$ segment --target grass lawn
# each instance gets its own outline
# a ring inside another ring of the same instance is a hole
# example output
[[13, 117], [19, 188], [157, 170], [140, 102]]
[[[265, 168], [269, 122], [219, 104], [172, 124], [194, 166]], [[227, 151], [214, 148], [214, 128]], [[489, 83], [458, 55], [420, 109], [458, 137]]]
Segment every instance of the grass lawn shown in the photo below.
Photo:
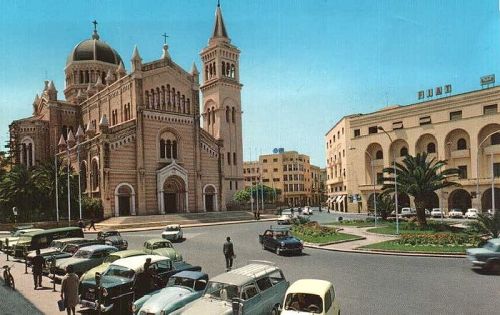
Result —
[[[375, 226], [374, 223], [375, 222], [368, 222], [361, 220], [345, 220], [343, 221], [338, 221], [327, 223], [322, 224], [325, 225], [330, 225], [338, 227], [339, 226], [358, 227], [370, 227]], [[379, 225], [381, 224], [379, 223], [378, 223]]]
[[423, 245], [418, 245], [414, 246], [410, 245], [402, 245], [397, 243], [397, 241], [392, 240], [390, 241], [385, 241], [380, 243], [372, 244], [361, 247], [361, 249], [382, 250], [388, 251], [407, 252], [437, 253], [446, 254], [465, 254], [466, 246], [443, 246], [435, 245], [437, 246]]
[[356, 235], [355, 235], [344, 233], [334, 233], [324, 236], [317, 236], [303, 235], [303, 234], [292, 231], [292, 234], [305, 242], [319, 244], [324, 243], [339, 242], [337, 241], [355, 240], [362, 239], [364, 238]]
[[[412, 229], [406, 228], [408, 222], [400, 222], [400, 228], [399, 230], [400, 234], [432, 234], [440, 232], [451, 233], [460, 233], [464, 232], [460, 230], [452, 231], [451, 230], [445, 231], [439, 231], [431, 228], [423, 230], [417, 229]], [[377, 233], [381, 234], [394, 235], [396, 234], [396, 224], [392, 222], [390, 223], [386, 222], [384, 225], [376, 228], [368, 229], [367, 232]]]

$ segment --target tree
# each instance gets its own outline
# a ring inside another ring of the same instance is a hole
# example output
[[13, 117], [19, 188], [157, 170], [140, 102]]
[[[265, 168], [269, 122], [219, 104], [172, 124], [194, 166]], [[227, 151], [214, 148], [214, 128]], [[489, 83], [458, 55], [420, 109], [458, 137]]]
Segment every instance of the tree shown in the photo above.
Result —
[[233, 197], [234, 200], [240, 203], [245, 203], [250, 201], [250, 194], [249, 190], [243, 189], [236, 192]]
[[500, 211], [496, 210], [492, 216], [485, 214], [479, 214], [477, 220], [469, 223], [469, 227], [474, 230], [476, 230], [487, 234], [494, 238], [500, 237]]
[[[34, 209], [38, 204], [38, 195], [36, 192], [36, 188], [33, 183], [30, 172], [24, 165], [17, 165], [4, 175], [0, 183], [0, 202], [7, 211], [13, 207], [17, 207], [19, 211], [19, 216], [21, 220], [29, 220]], [[8, 214], [11, 215], [9, 212], [2, 215]]]
[[390, 194], [386, 193], [381, 193], [383, 194], [377, 194], [377, 200], [376, 198], [377, 208], [377, 215], [381, 215], [379, 216], [384, 220], [386, 220], [389, 215], [390, 215], [394, 208], [394, 203]]
[[[414, 156], [406, 155], [402, 163], [396, 163], [396, 168], [397, 176], [396, 180], [398, 193], [405, 193], [414, 197], [417, 214], [418, 223], [421, 227], [426, 225], [425, 208], [427, 199], [429, 195], [437, 190], [452, 186], [460, 186], [459, 184], [449, 180], [460, 175], [460, 170], [456, 168], [449, 168], [441, 170], [448, 163], [444, 160], [436, 160], [435, 158], [428, 160], [428, 156], [426, 152]], [[389, 167], [382, 170], [390, 176], [383, 178], [384, 184], [382, 189], [388, 193], [394, 192], [394, 167]]]

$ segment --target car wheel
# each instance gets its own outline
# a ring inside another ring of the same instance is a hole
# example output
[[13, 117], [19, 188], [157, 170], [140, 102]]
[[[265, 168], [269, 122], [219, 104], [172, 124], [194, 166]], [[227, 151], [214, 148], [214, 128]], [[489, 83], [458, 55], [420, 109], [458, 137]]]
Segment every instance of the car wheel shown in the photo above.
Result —
[[279, 304], [275, 305], [271, 311], [271, 315], [278, 315], [279, 313], [279, 305], [277, 305]]

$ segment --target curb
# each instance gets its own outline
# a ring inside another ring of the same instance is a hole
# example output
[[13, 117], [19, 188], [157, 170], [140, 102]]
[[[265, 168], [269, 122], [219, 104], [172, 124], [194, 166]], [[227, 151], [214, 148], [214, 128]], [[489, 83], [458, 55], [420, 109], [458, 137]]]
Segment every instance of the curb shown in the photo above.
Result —
[[324, 243], [317, 244], [305, 242], [304, 245], [313, 248], [316, 246], [322, 247], [331, 245], [349, 242], [355, 241], [364, 240], [367, 238], [365, 237], [359, 236], [359, 238], [355, 238], [343, 240], [336, 241]]
[[346, 249], [328, 248], [322, 247], [319, 245], [314, 245], [304, 244], [304, 247], [323, 250], [340, 252], [353, 253], [373, 255], [398, 256], [424, 257], [447, 258], [462, 258], [462, 259], [468, 256], [460, 254], [455, 255], [439, 254], [412, 253], [400, 252], [378, 251], [367, 250], [355, 249]]
[[[182, 228], [201, 227], [207, 226], [224, 225], [234, 224], [247, 223], [254, 223], [271, 221], [275, 221], [275, 218], [268, 218], [270, 219], [251, 220], [229, 221], [222, 221], [216, 222], [202, 223], [182, 224], [181, 226]], [[145, 231], [162, 230], [164, 227], [158, 227], [138, 228], [115, 229], [112, 229], [121, 232], [136, 232]], [[97, 231], [84, 231], [85, 234], [96, 234], [102, 230]]]

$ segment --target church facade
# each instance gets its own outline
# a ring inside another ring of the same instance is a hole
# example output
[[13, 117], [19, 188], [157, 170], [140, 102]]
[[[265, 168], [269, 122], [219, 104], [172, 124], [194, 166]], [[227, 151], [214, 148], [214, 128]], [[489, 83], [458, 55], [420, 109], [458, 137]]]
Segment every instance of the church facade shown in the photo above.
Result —
[[177, 65], [170, 57], [167, 43], [163, 47], [163, 53], [160, 59], [144, 63], [136, 46], [131, 57], [131, 72], [127, 73], [119, 53], [101, 39], [95, 28], [91, 38], [80, 42], [68, 56], [65, 69], [65, 100], [58, 99], [58, 92], [52, 81], [46, 81], [43, 92], [35, 97], [32, 116], [12, 122], [10, 129], [13, 160], [28, 167], [41, 163], [53, 161], [56, 153], [63, 159], [69, 159], [74, 170], [79, 173], [82, 195], [102, 199], [105, 217], [190, 212], [225, 211], [235, 192], [243, 187], [241, 84], [239, 80], [239, 50], [230, 42], [220, 9], [217, 5], [214, 27], [208, 44], [201, 52], [202, 68], [201, 75], [194, 64], [189, 72]]

